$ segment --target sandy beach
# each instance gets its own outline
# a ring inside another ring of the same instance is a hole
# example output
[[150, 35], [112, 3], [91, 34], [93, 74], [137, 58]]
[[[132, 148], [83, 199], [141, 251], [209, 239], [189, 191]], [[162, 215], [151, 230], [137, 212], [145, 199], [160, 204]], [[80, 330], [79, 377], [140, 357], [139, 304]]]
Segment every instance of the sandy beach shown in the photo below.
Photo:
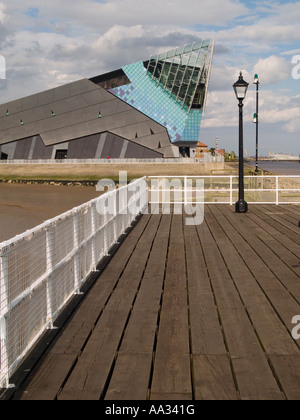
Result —
[[30, 184], [16, 184], [0, 183], [0, 242], [7, 240], [52, 218], [92, 199], [99, 195], [95, 187], [65, 186]]

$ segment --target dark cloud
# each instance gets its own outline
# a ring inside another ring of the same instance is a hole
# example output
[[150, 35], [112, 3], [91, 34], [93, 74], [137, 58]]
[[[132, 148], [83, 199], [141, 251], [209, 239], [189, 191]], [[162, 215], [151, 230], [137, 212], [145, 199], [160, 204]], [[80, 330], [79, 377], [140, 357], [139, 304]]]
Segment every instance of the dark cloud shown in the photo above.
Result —
[[231, 54], [231, 49], [224, 45], [216, 43], [214, 53], [216, 55], [223, 55], [221, 54], [227, 55]]

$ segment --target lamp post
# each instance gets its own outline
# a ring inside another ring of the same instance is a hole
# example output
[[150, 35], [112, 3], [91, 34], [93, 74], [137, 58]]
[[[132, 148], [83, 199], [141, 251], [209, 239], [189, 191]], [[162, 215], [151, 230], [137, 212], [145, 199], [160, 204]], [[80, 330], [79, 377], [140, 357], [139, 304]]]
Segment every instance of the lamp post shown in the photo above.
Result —
[[256, 112], [254, 115], [253, 121], [256, 125], [256, 167], [255, 172], [258, 173], [258, 106], [259, 100], [258, 102], [259, 96], [259, 79], [257, 74], [255, 74], [253, 84], [256, 84]]
[[238, 80], [233, 86], [235, 94], [239, 102], [238, 107], [239, 105], [239, 199], [236, 204], [235, 209], [237, 213], [246, 213], [248, 210], [248, 205], [244, 198], [244, 158], [243, 135], [243, 100], [245, 99], [247, 91], [249, 85], [243, 78], [242, 72], [241, 72]]

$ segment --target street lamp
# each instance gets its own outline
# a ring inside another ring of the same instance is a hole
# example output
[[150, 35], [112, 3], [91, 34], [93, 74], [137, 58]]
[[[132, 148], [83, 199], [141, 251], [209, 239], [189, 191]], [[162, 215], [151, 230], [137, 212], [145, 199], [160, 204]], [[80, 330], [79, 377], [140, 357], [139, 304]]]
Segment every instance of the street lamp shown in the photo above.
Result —
[[248, 210], [248, 205], [244, 198], [244, 165], [243, 130], [243, 100], [245, 99], [249, 84], [245, 80], [244, 82], [243, 76], [241, 71], [240, 75], [238, 80], [233, 86], [235, 94], [239, 102], [239, 163], [239, 199], [237, 203], [235, 208], [237, 213], [246, 213]]
[[258, 110], [259, 86], [259, 79], [257, 74], [255, 74], [253, 84], [256, 84], [256, 112], [254, 115], [253, 121], [256, 125], [256, 167], [255, 171], [257, 174], [258, 170]]

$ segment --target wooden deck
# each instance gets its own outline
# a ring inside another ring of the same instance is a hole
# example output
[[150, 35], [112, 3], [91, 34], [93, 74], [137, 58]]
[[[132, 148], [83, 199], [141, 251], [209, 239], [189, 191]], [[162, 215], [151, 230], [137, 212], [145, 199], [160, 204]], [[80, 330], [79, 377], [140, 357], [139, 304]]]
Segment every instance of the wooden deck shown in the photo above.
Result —
[[185, 226], [184, 215], [145, 215], [130, 233], [84, 299], [25, 382], [14, 391], [13, 399], [49, 400], [161, 400], [244, 399], [257, 400], [300, 399], [300, 341], [292, 339], [292, 318], [300, 313], [300, 206], [250, 206], [248, 214], [234, 214], [234, 207], [214, 205], [205, 207], [205, 222], [199, 226]]

